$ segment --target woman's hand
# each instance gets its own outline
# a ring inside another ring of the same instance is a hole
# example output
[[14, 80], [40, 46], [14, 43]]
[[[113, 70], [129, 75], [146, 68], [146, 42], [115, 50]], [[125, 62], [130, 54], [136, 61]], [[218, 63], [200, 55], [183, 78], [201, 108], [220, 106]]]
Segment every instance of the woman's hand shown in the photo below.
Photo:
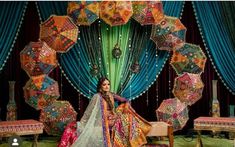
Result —
[[116, 94], [112, 94], [114, 95], [114, 99], [120, 102], [128, 102], [128, 100]]

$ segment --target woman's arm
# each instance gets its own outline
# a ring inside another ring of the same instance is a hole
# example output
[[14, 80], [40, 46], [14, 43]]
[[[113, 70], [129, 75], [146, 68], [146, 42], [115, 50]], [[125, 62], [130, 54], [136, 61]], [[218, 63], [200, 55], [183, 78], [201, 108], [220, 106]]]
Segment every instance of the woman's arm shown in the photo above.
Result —
[[118, 95], [113, 93], [113, 95], [114, 99], [120, 102], [127, 102], [128, 100]]

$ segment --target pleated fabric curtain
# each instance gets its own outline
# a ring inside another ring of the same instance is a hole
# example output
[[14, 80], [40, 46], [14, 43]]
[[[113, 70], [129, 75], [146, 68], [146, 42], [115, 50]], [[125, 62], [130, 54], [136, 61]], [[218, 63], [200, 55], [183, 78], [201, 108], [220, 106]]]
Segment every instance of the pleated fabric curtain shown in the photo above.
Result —
[[0, 7], [0, 21], [1, 19], [0, 28], [0, 73], [6, 63], [8, 58], [12, 51], [16, 40], [18, 36], [19, 31], [23, 20], [25, 11], [27, 7], [28, 2], [22, 2], [6, 1], [2, 1]]
[[210, 60], [213, 64], [216, 71], [223, 83], [229, 90], [234, 96], [235, 92], [235, 36], [234, 38], [235, 31], [235, 27], [234, 29], [235, 23], [234, 21], [235, 3], [233, 2], [216, 1], [212, 2], [211, 1], [205, 2], [196, 1], [192, 2], [194, 7], [195, 16], [196, 16], [199, 28], [202, 34], [202, 36], [206, 50], [209, 55]]
[[[90, 26], [79, 26], [80, 34], [79, 33], [78, 43], [68, 52], [64, 54], [60, 54], [60, 66], [66, 78], [75, 89], [85, 96], [89, 98], [96, 92], [96, 86], [98, 78], [102, 76], [107, 76], [111, 82], [111, 90], [129, 99], [133, 99], [137, 97], [147, 90], [153, 84], [163, 67], [170, 54], [165, 51], [157, 51], [155, 44], [150, 39], [151, 26], [142, 26], [132, 19], [127, 24], [119, 26], [111, 27], [103, 22], [102, 20], [98, 20]], [[67, 2], [36, 2], [38, 9], [39, 15], [42, 21], [46, 20], [51, 14], [62, 15], [66, 15]], [[165, 15], [167, 15], [179, 17], [183, 7], [184, 2], [163, 2]], [[112, 51], [116, 44], [119, 46], [122, 51], [122, 56], [118, 59], [113, 58]], [[131, 65], [137, 60], [141, 68], [140, 73], [132, 73], [130, 69]], [[91, 74], [91, 70], [94, 65], [99, 66], [99, 72], [96, 76]]]

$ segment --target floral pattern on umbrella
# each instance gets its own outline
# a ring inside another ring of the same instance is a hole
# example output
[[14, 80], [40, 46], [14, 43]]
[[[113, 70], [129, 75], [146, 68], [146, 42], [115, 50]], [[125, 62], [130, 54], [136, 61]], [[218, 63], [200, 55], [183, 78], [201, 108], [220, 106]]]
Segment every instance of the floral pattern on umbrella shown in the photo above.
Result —
[[114, 26], [126, 24], [129, 20], [133, 13], [132, 8], [132, 3], [129, 1], [103, 1], [101, 2], [100, 3], [100, 18], [105, 21], [105, 22], [111, 26]]
[[51, 15], [49, 18], [40, 25], [40, 39], [46, 42], [48, 45], [49, 46], [57, 52], [64, 53], [68, 51], [77, 41], [78, 35], [78, 28], [73, 22], [70, 18], [69, 16], [61, 16]]
[[161, 1], [133, 1], [132, 4], [133, 9], [133, 13], [132, 18], [133, 18], [142, 25], [147, 25], [158, 24], [164, 19], [164, 15], [163, 6]]
[[163, 101], [160, 105], [158, 109], [156, 110], [156, 114], [159, 121], [163, 121], [168, 123], [172, 125], [174, 130], [174, 131], [181, 130], [185, 125], [189, 118], [188, 115], [188, 110], [187, 105], [181, 102], [176, 98], [168, 98], [170, 99], [163, 100]]
[[186, 43], [179, 49], [173, 51], [173, 54], [170, 63], [178, 75], [180, 75], [184, 73], [185, 72], [197, 74], [201, 74], [204, 71], [206, 60], [207, 59], [204, 53], [201, 49], [200, 46], [192, 44]]
[[57, 65], [56, 52], [49, 47], [45, 42], [40, 41], [38, 42], [31, 42], [27, 45], [25, 47], [20, 53], [20, 56], [21, 66], [26, 72], [29, 76], [35, 76], [45, 74], [49, 74]]
[[77, 113], [68, 101], [56, 101], [49, 105], [43, 109], [42, 110], [40, 116], [40, 121], [43, 122], [45, 131], [50, 135], [61, 136], [67, 124], [68, 124], [71, 122], [76, 121]]
[[38, 110], [40, 110], [54, 102], [55, 100], [59, 98], [60, 94], [59, 93], [58, 83], [46, 75], [42, 75], [38, 76], [35, 76], [31, 77], [24, 87], [23, 86], [25, 102], [34, 108]]
[[191, 106], [193, 104], [199, 100], [201, 98], [204, 86], [204, 85], [199, 74], [195, 74], [185, 73], [179, 76], [180, 77], [175, 78], [174, 84], [173, 91], [174, 96], [178, 98], [181, 102], [185, 102], [186, 104]]
[[67, 12], [68, 16], [70, 16], [74, 21], [77, 25], [91, 25], [97, 18], [98, 20], [99, 14], [99, 2], [93, 1], [76, 1], [78, 2], [72, 1], [74, 2], [68, 2]]
[[164, 18], [158, 25], [154, 25], [153, 24], [150, 38], [152, 39], [160, 50], [164, 50], [171, 51], [181, 47], [184, 45], [186, 32], [187, 29], [186, 28], [181, 22], [178, 18], [175, 17], [165, 16], [165, 20]]

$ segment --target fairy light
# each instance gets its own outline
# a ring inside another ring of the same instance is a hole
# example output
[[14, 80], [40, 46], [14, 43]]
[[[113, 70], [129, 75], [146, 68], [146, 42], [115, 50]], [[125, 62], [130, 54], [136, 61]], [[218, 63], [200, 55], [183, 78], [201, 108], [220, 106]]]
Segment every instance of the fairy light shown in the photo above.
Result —
[[168, 82], [169, 86], [168, 84], [169, 92], [168, 90], [169, 94], [168, 96], [170, 99], [171, 95], [171, 70], [170, 61], [169, 59], [168, 65], [168, 69], [169, 75], [168, 73], [169, 82], [168, 80], [169, 84]]
[[[146, 80], [145, 81], [147, 85], [149, 80], [148, 71], [148, 49], [146, 45], [145, 50], [145, 58], [146, 72]], [[147, 91], [148, 87], [148, 84], [146, 88], [147, 92], [147, 96], [146, 100], [147, 108], [149, 104], [149, 98], [148, 89]], [[147, 31], [145, 31], [145, 39], [147, 35]]]
[[[102, 68], [101, 59], [101, 44], [102, 44], [101, 39], [101, 35], [100, 31], [98, 31], [100, 32], [98, 34], [99, 48], [99, 52], [97, 53], [99, 53], [98, 57], [99, 55], [98, 60], [99, 65], [100, 73]], [[98, 24], [99, 30], [100, 30], [102, 30], [101, 29], [101, 22], [99, 19]]]
[[[60, 72], [60, 91], [61, 95], [60, 93], [61, 100], [63, 97], [63, 82], [62, 75], [63, 77], [62, 72]], [[63, 55], [62, 53], [61, 58]]]
[[[79, 67], [78, 67], [80, 71], [81, 67], [81, 63], [80, 59], [81, 61], [80, 54], [80, 49], [78, 52], [78, 63]], [[79, 95], [81, 95], [79, 91], [78, 96], [78, 109], [80, 112], [81, 108], [80, 106], [81, 102], [80, 104], [81, 98], [81, 96]], [[80, 89], [81, 82], [80, 79], [81, 77], [79, 73], [78, 80], [79, 80], [78, 85], [78, 89]]]
[[[159, 99], [158, 86], [158, 74], [156, 74], [156, 87], [155, 88], [156, 92], [155, 96], [156, 94], [156, 101], [157, 109], [159, 104]], [[158, 49], [156, 46], [155, 54], [156, 52], [155, 58], [156, 56], [156, 71], [158, 67], [158, 62], [157, 64], [158, 58]]]

